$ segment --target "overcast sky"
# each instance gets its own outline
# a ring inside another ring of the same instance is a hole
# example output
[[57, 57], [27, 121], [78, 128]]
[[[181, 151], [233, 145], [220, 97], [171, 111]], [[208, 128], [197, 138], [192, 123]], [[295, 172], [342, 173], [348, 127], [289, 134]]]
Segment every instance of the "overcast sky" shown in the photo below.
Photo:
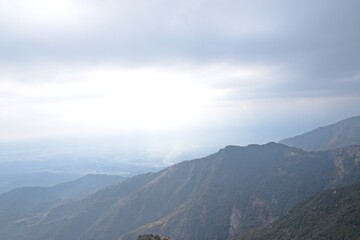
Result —
[[360, 114], [360, 0], [304, 0], [300, 1], [280, 0], [184, 0], [180, 1], [166, 0], [0, 0], [0, 141], [81, 136], [92, 137], [103, 135], [133, 136], [171, 143], [174, 148], [187, 148], [195, 146], [259, 143], [274, 141], [352, 116]]

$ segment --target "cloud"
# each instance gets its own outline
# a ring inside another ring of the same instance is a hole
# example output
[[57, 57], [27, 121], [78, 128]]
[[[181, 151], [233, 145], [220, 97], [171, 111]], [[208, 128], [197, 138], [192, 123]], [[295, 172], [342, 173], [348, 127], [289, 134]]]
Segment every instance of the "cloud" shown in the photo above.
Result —
[[[240, 125], [260, 124], [272, 117], [278, 120], [289, 113], [288, 118], [293, 120], [301, 116], [296, 109], [313, 114], [312, 102], [316, 102], [325, 109], [321, 114], [327, 117], [356, 114], [360, 91], [360, 29], [357, 25], [360, 21], [360, 2], [356, 0], [341, 1], [333, 0], [305, 1], [263, 0], [255, 2], [248, 0], [186, 0], [182, 1], [162, 0], [136, 1], [94, 0], [35, 1], [16, 0], [10, 1], [0, 0], [0, 91], [2, 122], [4, 136], [10, 136], [16, 130], [18, 136], [23, 130], [30, 136], [40, 133], [74, 132], [75, 129], [105, 125], [110, 129], [121, 124], [136, 126], [183, 126], [190, 122], [197, 122], [191, 127], [219, 128]], [[135, 104], [131, 108], [126, 103]]]
[[307, 83], [336, 81], [340, 79], [351, 78], [359, 74], [360, 50], [360, 30], [356, 26], [360, 19], [358, 11], [360, 4], [357, 0], [342, 2], [331, 0], [291, 2], [282, 0], [260, 1], [255, 4], [251, 1], [236, 1], [232, 0], [220, 1], [166, 1], [162, 0], [140, 1], [116, 1], [112, 0], [102, 1], [57, 1], [50, 3], [42, 0], [30, 1], [18, 0], [14, 1], [1, 1], [1, 16], [0, 37], [1, 62], [16, 64], [23, 61], [27, 64], [36, 62], [45, 63], [53, 62], [70, 64], [81, 63], [116, 63], [126, 65], [147, 65], [186, 62], [200, 63], [209, 62], [232, 62], [249, 64], [280, 65], [292, 75], [290, 81], [299, 82], [303, 85]]

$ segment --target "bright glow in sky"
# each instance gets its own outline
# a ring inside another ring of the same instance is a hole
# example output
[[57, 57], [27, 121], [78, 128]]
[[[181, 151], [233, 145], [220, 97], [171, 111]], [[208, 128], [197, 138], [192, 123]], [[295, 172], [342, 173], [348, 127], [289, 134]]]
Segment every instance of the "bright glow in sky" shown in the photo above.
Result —
[[[194, 68], [190, 66], [161, 68], [156, 67], [138, 68], [97, 68], [76, 70], [62, 68], [60, 72], [55, 71], [42, 77], [55, 79], [51, 81], [29, 82], [8, 78], [0, 82], [0, 88], [7, 93], [3, 98], [3, 109], [9, 109], [2, 112], [2, 122], [8, 121], [16, 124], [16, 119], [21, 119], [24, 113], [31, 113], [30, 119], [28, 132], [21, 127], [22, 123], [18, 122], [16, 136], [36, 134], [33, 130], [42, 136], [63, 133], [89, 132], [93, 131], [106, 133], [126, 131], [158, 131], [177, 130], [202, 126], [205, 118], [207, 124], [215, 123], [218, 119], [218, 114], [223, 117], [227, 114], [232, 114], [233, 110], [225, 108], [228, 104], [226, 99], [231, 93], [231, 89], [234, 79], [243, 78], [244, 93], [257, 84], [266, 73], [264, 69], [252, 67], [241, 67], [222, 64]], [[40, 132], [37, 126], [39, 122], [43, 122], [44, 129]], [[224, 87], [218, 86], [220, 78]], [[9, 129], [9, 134], [15, 133], [14, 129]], [[24, 77], [23, 72], [18, 78]], [[35, 78], [37, 74], [29, 75]], [[26, 78], [30, 76], [25, 73]]]
[[165, 142], [173, 138], [176, 149], [195, 144], [223, 146], [229, 144], [243, 144], [278, 140], [316, 127], [359, 114], [360, 96], [360, 31], [358, 27], [360, 2], [355, 0], [344, 1], [328, 0], [294, 2], [279, 0], [242, 1], [230, 0], [217, 1], [191, 0], [178, 1], [166, 0], [133, 1], [67, 0], [58, 1], [32, 0], [0, 1], [0, 140], [48, 137], [94, 136], [104, 134], [146, 136], [150, 135]]
[[69, 124], [72, 124], [84, 127], [95, 128], [106, 130], [153, 130], [183, 127], [198, 121], [206, 104], [214, 97], [215, 93], [203, 86], [188, 81], [181, 76], [177, 76], [170, 73], [158, 72], [152, 69], [120, 70], [90, 70], [83, 76], [86, 80], [68, 82], [67, 84], [54, 83], [44, 87], [48, 89], [38, 89], [53, 96], [65, 96], [69, 88], [75, 96], [85, 96], [77, 101], [63, 101], [56, 104], [51, 103], [44, 106], [46, 112], [58, 112], [65, 116]]

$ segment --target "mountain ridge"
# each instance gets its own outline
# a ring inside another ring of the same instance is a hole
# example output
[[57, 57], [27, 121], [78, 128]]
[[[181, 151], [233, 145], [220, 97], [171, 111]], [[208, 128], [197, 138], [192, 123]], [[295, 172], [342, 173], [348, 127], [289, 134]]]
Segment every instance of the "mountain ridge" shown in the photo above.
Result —
[[278, 142], [286, 145], [303, 149], [307, 151], [317, 151], [333, 149], [346, 146], [353, 145], [360, 145], [360, 115], [358, 116], [354, 116], [326, 126], [320, 127], [308, 132], [292, 137], [284, 139]]
[[[230, 240], [272, 223], [279, 219], [297, 204], [320, 191], [348, 185], [360, 181], [360, 145], [347, 146], [319, 151], [309, 151], [279, 143], [270, 142], [266, 144], [251, 144], [247, 146], [229, 145], [205, 157], [181, 162], [154, 173], [141, 174], [100, 190], [83, 198], [75, 198], [70, 201], [59, 201], [54, 204], [47, 204], [38, 200], [48, 201], [41, 188], [32, 190], [28, 196], [32, 197], [36, 207], [29, 208], [32, 211], [6, 211], [6, 207], [0, 203], [0, 235], [8, 240], [36, 240], [40, 239], [59, 240], [107, 240], [111, 239], [124, 240], [131, 240], [140, 235], [154, 233], [180, 240], [195, 240], [212, 239]], [[331, 134], [321, 136], [317, 144], [322, 146], [326, 143], [343, 141], [342, 145], [348, 145], [348, 140], [355, 134], [351, 130], [357, 128], [358, 116], [332, 125], [331, 129], [343, 129], [344, 123], [346, 127], [334, 142]], [[67, 188], [65, 183], [61, 188]], [[12, 202], [10, 197], [6, 202]], [[66, 194], [75, 194], [71, 191]], [[328, 127], [323, 127], [327, 132]]]
[[91, 174], [80, 178], [74, 181], [58, 184], [52, 187], [24, 187], [16, 188], [0, 195], [0, 215], [1, 217], [19, 214], [23, 215], [37, 211], [38, 209], [47, 208], [65, 201], [75, 201], [86, 197], [105, 187], [118, 183], [124, 180], [125, 178], [120, 176], [100, 175]]
[[[228, 239], [272, 222], [284, 214], [292, 206], [319, 191], [329, 188], [351, 183], [360, 179], [360, 167], [357, 163], [360, 153], [360, 145], [322, 152], [308, 152], [276, 143], [269, 143], [262, 145], [250, 145], [245, 147], [228, 146], [206, 157], [176, 164], [156, 173], [150, 173], [136, 176], [98, 192], [84, 199], [47, 209], [47, 215], [34, 225], [29, 227], [29, 223], [23, 222], [16, 224], [16, 231], [8, 231], [0, 228], [0, 234], [9, 240], [22, 238], [17, 232], [31, 233], [31, 238], [27, 237], [27, 240], [48, 238], [46, 239], [89, 240], [121, 239], [126, 240], [135, 239], [139, 234], [156, 233], [180, 240]], [[44, 214], [45, 211], [40, 211], [36, 214]]]

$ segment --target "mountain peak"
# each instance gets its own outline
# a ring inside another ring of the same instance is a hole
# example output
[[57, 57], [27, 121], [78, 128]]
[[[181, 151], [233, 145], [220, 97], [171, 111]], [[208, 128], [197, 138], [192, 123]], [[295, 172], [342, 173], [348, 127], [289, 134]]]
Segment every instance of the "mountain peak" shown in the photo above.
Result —
[[[285, 146], [284, 144], [273, 142], [269, 142], [265, 144], [249, 144], [246, 146], [228, 145], [226, 146], [222, 149], [219, 151], [223, 150], [228, 151], [239, 149], [259, 149], [263, 148], [274, 147]], [[286, 147], [288, 147], [287, 145]]]
[[307, 151], [314, 151], [327, 150], [351, 145], [355, 145], [360, 144], [360, 116], [353, 116], [355, 117], [348, 118], [333, 124], [317, 128], [309, 132], [293, 137], [284, 139], [278, 142], [289, 146], [300, 148]]

